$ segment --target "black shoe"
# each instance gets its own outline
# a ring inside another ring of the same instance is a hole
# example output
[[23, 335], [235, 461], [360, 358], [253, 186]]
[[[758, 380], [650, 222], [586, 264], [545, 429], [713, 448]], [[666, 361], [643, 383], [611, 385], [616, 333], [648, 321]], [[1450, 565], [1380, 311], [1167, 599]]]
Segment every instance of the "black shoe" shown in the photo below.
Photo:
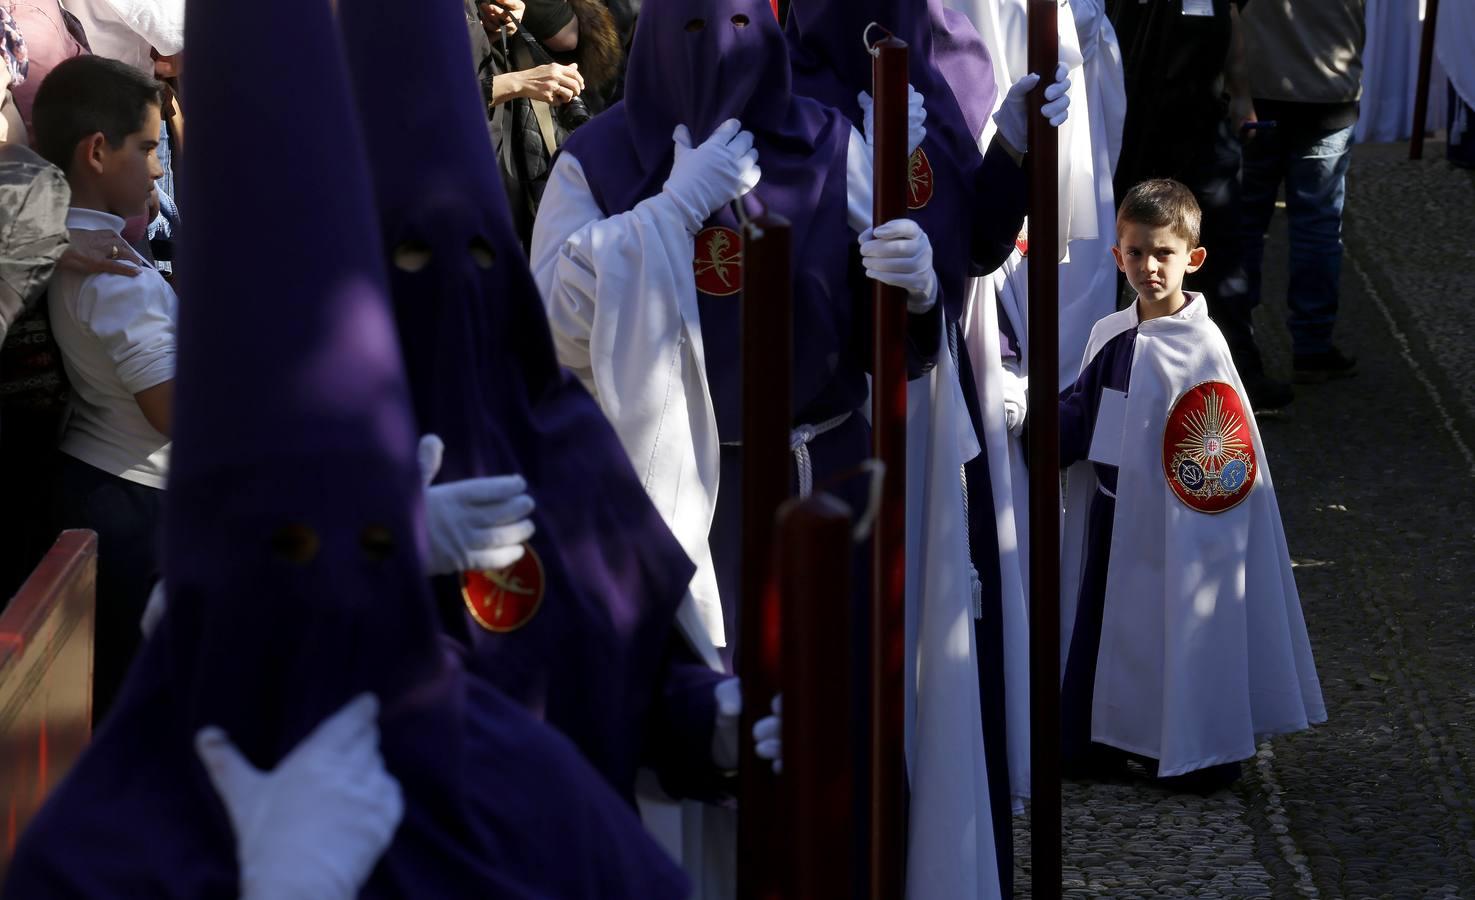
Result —
[[1271, 378], [1263, 373], [1244, 376], [1243, 381], [1252, 409], [1258, 413], [1281, 409], [1293, 401], [1296, 393], [1289, 383]]
[[1312, 354], [1295, 354], [1293, 362], [1295, 383], [1311, 384], [1320, 383], [1333, 379], [1355, 375], [1357, 363], [1356, 358], [1344, 354], [1334, 347], [1330, 350]]

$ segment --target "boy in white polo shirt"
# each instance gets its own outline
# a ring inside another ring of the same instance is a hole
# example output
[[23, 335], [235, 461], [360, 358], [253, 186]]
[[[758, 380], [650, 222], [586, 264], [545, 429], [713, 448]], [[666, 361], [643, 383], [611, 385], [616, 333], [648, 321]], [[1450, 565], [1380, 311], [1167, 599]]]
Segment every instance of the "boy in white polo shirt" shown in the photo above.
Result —
[[51, 284], [48, 301], [51, 324], [71, 386], [70, 417], [62, 437], [56, 500], [58, 526], [93, 528], [99, 537], [93, 719], [101, 720], [122, 680], [139, 641], [139, 623], [156, 569], [155, 534], [168, 467], [175, 358], [176, 295], [160, 274], [135, 255], [121, 235], [125, 218], [144, 214], [153, 185], [163, 172], [156, 156], [160, 118], [160, 92], [157, 82], [124, 64], [94, 55], [67, 60], [50, 72], [37, 93], [33, 119], [39, 152], [66, 173], [73, 197], [66, 222], [69, 230], [101, 232], [117, 238], [112, 256], [141, 267], [138, 277], [60, 271]]

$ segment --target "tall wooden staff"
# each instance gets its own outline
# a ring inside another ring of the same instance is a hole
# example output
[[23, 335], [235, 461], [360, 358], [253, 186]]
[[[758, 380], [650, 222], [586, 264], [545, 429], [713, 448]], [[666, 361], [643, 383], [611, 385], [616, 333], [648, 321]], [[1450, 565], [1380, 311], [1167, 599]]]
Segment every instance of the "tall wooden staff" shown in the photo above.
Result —
[[1410, 145], [1410, 160], [1420, 160], [1422, 156], [1428, 108], [1431, 74], [1435, 43], [1436, 26], [1439, 0], [1426, 0], [1426, 4], [1415, 98], [1414, 117]]
[[[885, 465], [883, 492], [874, 531], [871, 626], [870, 890], [872, 900], [896, 900], [904, 894], [907, 823], [905, 783], [904, 730], [906, 438], [907, 390], [905, 339], [907, 320], [905, 290], [876, 282], [874, 286], [874, 348], [872, 394], [873, 455]], [[907, 215], [908, 52], [906, 43], [889, 35], [873, 46], [874, 160], [873, 222], [876, 226]]]
[[1040, 112], [1045, 87], [1053, 82], [1058, 59], [1057, 0], [1030, 0], [1028, 11], [1028, 70], [1040, 74], [1040, 83], [1030, 97], [1028, 132], [1030, 175], [1030, 251], [1028, 255], [1031, 406], [1028, 443], [1030, 536], [1031, 700], [1031, 846], [1033, 896], [1038, 900], [1059, 900], [1062, 888], [1061, 831], [1059, 644], [1060, 629], [1059, 574], [1059, 427], [1056, 388], [1058, 381], [1058, 135]]
[[751, 736], [753, 724], [766, 714], [781, 679], [781, 611], [774, 568], [774, 538], [778, 511], [789, 496], [792, 356], [791, 227], [782, 217], [766, 213], [744, 224], [742, 236], [743, 282], [741, 341], [743, 384], [743, 476], [741, 604], [738, 671], [742, 677], [743, 710], [739, 725], [738, 899], [771, 900], [780, 896], [787, 824], [778, 813], [778, 785], [769, 763], [756, 757]]
[[820, 493], [800, 501], [790, 501], [779, 515], [778, 564], [783, 610], [784, 678], [782, 812], [786, 822], [792, 823], [791, 858], [785, 896], [790, 900], [855, 900], [854, 831], [847, 825], [855, 820], [851, 637], [852, 608], [851, 571], [852, 547], [850, 509], [831, 495]]

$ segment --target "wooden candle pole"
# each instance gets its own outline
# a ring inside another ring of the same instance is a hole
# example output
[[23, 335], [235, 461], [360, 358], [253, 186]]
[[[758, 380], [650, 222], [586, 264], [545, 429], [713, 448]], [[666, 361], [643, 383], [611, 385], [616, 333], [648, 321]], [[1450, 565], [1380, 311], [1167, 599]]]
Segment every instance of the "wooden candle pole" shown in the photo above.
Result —
[[767, 714], [772, 697], [779, 690], [781, 669], [780, 605], [773, 563], [775, 530], [779, 508], [788, 499], [792, 465], [789, 448], [792, 362], [791, 228], [786, 219], [766, 213], [744, 225], [742, 237], [743, 280], [741, 340], [743, 382], [742, 557], [739, 657], [737, 668], [742, 680], [743, 708], [739, 729], [738, 899], [771, 900], [780, 896], [787, 823], [778, 814], [778, 785], [769, 763], [756, 757], [750, 737], [754, 723]]
[[[907, 824], [904, 742], [906, 428], [907, 392], [905, 337], [907, 325], [906, 294], [902, 289], [878, 283], [874, 285], [874, 348], [872, 392], [873, 455], [884, 464], [884, 487], [874, 531], [871, 624], [870, 895], [873, 900], [896, 900], [904, 895]], [[873, 82], [874, 112], [874, 224], [878, 226], [907, 215], [908, 46], [889, 36], [874, 45]]]
[[1033, 897], [1037, 900], [1059, 900], [1062, 889], [1061, 829], [1059, 645], [1060, 635], [1059, 566], [1059, 427], [1057, 402], [1059, 310], [1058, 301], [1059, 221], [1057, 132], [1040, 113], [1045, 87], [1053, 82], [1058, 58], [1057, 0], [1030, 0], [1028, 11], [1028, 69], [1042, 77], [1031, 97], [1028, 131], [1030, 178], [1030, 241], [1028, 259], [1030, 357], [1028, 374], [1033, 387], [1028, 440], [1030, 538], [1031, 714], [1031, 854]]
[[780, 783], [783, 821], [791, 824], [791, 857], [785, 897], [789, 900], [854, 900], [854, 831], [846, 826], [855, 820], [851, 636], [852, 609], [851, 562], [853, 549], [849, 507], [823, 492], [785, 506], [779, 527], [778, 565], [783, 611], [783, 725], [784, 771]]
[[1426, 4], [1415, 96], [1414, 117], [1410, 145], [1410, 160], [1421, 160], [1427, 120], [1432, 64], [1434, 53], [1438, 6], [1439, 0], [1426, 0]]

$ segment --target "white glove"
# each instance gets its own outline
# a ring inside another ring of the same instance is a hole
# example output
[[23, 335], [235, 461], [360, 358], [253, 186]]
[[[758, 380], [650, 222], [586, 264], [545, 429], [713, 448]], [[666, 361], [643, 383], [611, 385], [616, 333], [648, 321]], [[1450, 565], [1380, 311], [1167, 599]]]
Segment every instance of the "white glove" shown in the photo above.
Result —
[[915, 221], [903, 218], [894, 220], [875, 228], [868, 228], [859, 236], [860, 250], [867, 276], [874, 280], [908, 290], [908, 312], [919, 314], [929, 311], [936, 302], [938, 285], [932, 262], [932, 251], [928, 237]]
[[[908, 157], [922, 145], [927, 133], [925, 126], [926, 114], [923, 96], [908, 84]], [[863, 112], [864, 132], [867, 144], [874, 151], [873, 99], [869, 93], [863, 91], [856, 98]]]
[[756, 745], [755, 752], [758, 757], [772, 762], [773, 771], [777, 774], [781, 774], [783, 769], [782, 742], [782, 726], [781, 695], [775, 695], [771, 703], [772, 715], [762, 718], [753, 727], [753, 737]]
[[535, 532], [534, 524], [529, 518], [536, 504], [526, 493], [526, 482], [519, 476], [478, 478], [430, 486], [441, 465], [444, 445], [434, 434], [421, 437], [418, 457], [425, 493], [430, 555], [427, 565], [429, 575], [444, 575], [467, 571], [494, 571], [506, 568], [522, 558], [525, 552], [524, 544]]
[[[1017, 81], [1011, 86], [1001, 107], [994, 115], [999, 134], [1013, 149], [1022, 154], [1028, 151], [1028, 94], [1039, 83], [1039, 74], [1030, 73]], [[1070, 84], [1067, 67], [1063, 62], [1057, 65], [1055, 81], [1045, 89], [1042, 112], [1052, 127], [1058, 128], [1068, 117], [1069, 98], [1067, 94]]]
[[1006, 425], [1009, 434], [1017, 437], [1022, 433], [1025, 423], [1028, 405], [1027, 400], [1028, 378], [1019, 376], [1006, 368], [1000, 368], [1000, 372]]
[[379, 752], [378, 701], [372, 694], [362, 694], [318, 726], [271, 771], [259, 771], [242, 756], [222, 729], [207, 726], [196, 735], [196, 751], [226, 809], [235, 835], [243, 900], [349, 900], [356, 897], [392, 838], [405, 810], [400, 785], [386, 770]]
[[140, 630], [146, 640], [151, 636], [165, 612], [166, 606], [165, 586], [162, 579], [155, 583], [147, 601], [140, 623]]
[[739, 678], [730, 678], [717, 684], [714, 689], [717, 708], [712, 745], [712, 759], [718, 769], [728, 771], [738, 768], [739, 762], [738, 730], [742, 707], [742, 696]]
[[674, 131], [675, 153], [673, 165], [662, 191], [681, 210], [688, 232], [698, 234], [706, 220], [724, 205], [747, 194], [759, 183], [761, 172], [752, 134], [742, 129], [737, 119], [729, 119], [723, 123], [698, 147], [692, 149], [689, 129], [679, 124]]

